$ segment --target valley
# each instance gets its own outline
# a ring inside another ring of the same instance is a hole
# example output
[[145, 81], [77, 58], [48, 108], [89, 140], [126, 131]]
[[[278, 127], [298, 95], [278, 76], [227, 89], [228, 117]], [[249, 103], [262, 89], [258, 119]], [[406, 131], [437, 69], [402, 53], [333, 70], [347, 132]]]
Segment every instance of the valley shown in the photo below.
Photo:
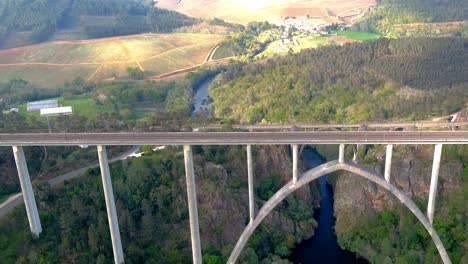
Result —
[[[198, 263], [215, 264], [226, 263], [244, 232], [262, 215], [266, 217], [246, 241], [236, 264], [358, 263], [387, 264], [441, 263], [449, 257], [453, 264], [468, 264], [466, 194], [468, 178], [468, 145], [464, 145], [468, 119], [468, 3], [464, 0], [239, 0], [1, 0], [0, 8], [0, 144], [0, 174], [0, 264], [63, 263], [115, 263], [115, 241], [109, 233], [108, 187], [101, 179], [103, 167], [97, 165], [99, 150], [93, 144], [108, 145], [110, 181], [125, 263], [192, 263], [195, 243], [192, 238], [193, 208], [189, 200], [189, 186], [197, 193], [196, 202], [201, 245]], [[28, 225], [28, 214], [20, 201], [23, 188], [18, 179], [16, 150], [12, 151], [12, 137], [27, 143], [22, 149], [43, 229], [38, 239]], [[362, 168], [378, 177], [378, 182], [360, 179], [358, 170], [339, 170], [308, 183], [286, 197], [267, 215], [263, 214], [282, 191], [302, 180], [305, 172], [326, 161]], [[425, 217], [428, 200], [436, 194], [434, 221], [428, 229], [379, 182], [384, 181], [408, 196]], [[28, 102], [56, 99], [59, 106], [73, 107], [73, 114], [43, 117], [39, 112], [28, 112]], [[439, 185], [434, 193], [431, 188], [437, 149], [441, 152]], [[440, 254], [431, 237], [431, 227], [437, 232], [448, 254]], [[442, 144], [425, 142], [430, 134], [445, 136]], [[64, 146], [46, 145], [47, 139], [62, 138]], [[189, 164], [193, 165], [192, 184], [188, 180]], [[393, 165], [387, 175], [387, 156]]]

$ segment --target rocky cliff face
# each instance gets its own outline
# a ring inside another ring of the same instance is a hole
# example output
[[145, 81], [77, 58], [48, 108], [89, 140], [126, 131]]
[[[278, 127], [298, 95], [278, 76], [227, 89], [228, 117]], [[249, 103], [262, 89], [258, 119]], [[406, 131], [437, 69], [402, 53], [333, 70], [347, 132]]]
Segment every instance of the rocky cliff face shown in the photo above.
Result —
[[[225, 156], [230, 160], [217, 163], [213, 161], [202, 161], [206, 156], [209, 147], [203, 147], [205, 155], [196, 156], [195, 167], [199, 205], [199, 212], [202, 244], [203, 249], [210, 245], [220, 249], [224, 248], [229, 244], [235, 244], [249, 220], [247, 169], [245, 147], [228, 147], [224, 148]], [[261, 182], [273, 175], [279, 175], [279, 188], [292, 179], [292, 167], [291, 156], [288, 148], [280, 146], [256, 146], [253, 150], [256, 193]], [[281, 205], [271, 215], [267, 217], [262, 225], [268, 230], [279, 230], [285, 234], [291, 234], [299, 241], [313, 236], [314, 222], [312, 214], [299, 219], [294, 219], [289, 215], [290, 211], [287, 207], [293, 206], [287, 203]], [[309, 208], [311, 213], [313, 214], [313, 209], [319, 202], [318, 196], [313, 193], [312, 187], [307, 187], [300, 190], [296, 195], [299, 207]], [[265, 201], [256, 195], [255, 201], [257, 213]]]
[[[393, 208], [400, 205], [399, 201], [384, 189], [369, 181], [349, 173], [343, 172], [338, 175], [335, 186], [335, 201], [334, 206], [336, 218], [336, 229], [338, 233], [364, 218], [377, 212], [381, 212], [385, 208]], [[433, 146], [395, 146], [392, 160], [391, 181], [395, 186], [402, 190], [415, 201], [422, 202], [422, 211], [425, 212], [427, 204], [432, 167]], [[440, 167], [437, 199], [440, 203], [436, 203], [437, 210], [441, 210], [443, 206], [440, 202], [441, 198], [445, 197], [461, 184], [462, 181], [463, 165], [460, 161], [443, 159]], [[379, 146], [369, 152], [365, 160], [366, 166], [370, 167], [380, 175], [384, 175], [385, 161], [385, 150], [384, 146]]]

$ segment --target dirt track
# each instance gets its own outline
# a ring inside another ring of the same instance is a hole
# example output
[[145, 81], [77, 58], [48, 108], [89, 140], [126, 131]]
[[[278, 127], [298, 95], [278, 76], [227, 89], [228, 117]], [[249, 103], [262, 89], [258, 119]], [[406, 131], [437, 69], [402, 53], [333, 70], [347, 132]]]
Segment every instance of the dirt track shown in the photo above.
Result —
[[168, 78], [183, 74], [194, 71], [198, 69], [203, 66], [216, 66], [218, 65], [225, 64], [230, 61], [229, 60], [235, 58], [233, 57], [227, 57], [229, 58], [225, 58], [217, 60], [213, 60], [205, 62], [195, 66], [183, 69], [160, 75], [155, 76], [151, 76], [145, 77], [145, 79], [152, 80], [157, 80], [168, 79]]

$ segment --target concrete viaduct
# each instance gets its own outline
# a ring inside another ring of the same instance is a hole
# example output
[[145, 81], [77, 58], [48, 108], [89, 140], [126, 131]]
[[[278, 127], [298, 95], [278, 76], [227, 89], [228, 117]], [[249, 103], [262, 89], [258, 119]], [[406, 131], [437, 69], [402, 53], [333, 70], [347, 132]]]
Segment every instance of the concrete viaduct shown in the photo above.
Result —
[[[32, 236], [37, 237], [43, 232], [22, 146], [96, 145], [97, 149], [114, 256], [115, 264], [124, 263], [124, 258], [112, 185], [106, 150], [106, 145], [183, 145], [186, 177], [193, 263], [198, 264], [202, 262], [202, 258], [198, 218], [196, 186], [191, 145], [247, 145], [249, 209], [250, 221], [241, 235], [227, 262], [235, 264], [249, 238], [261, 222], [281, 201], [301, 187], [322, 176], [335, 171], [344, 170], [372, 181], [392, 193], [414, 214], [427, 230], [435, 244], [443, 262], [447, 264], [452, 263], [436, 231], [432, 225], [436, 198], [439, 170], [443, 144], [468, 144], [468, 131], [430, 131], [408, 132], [399, 131], [383, 132], [378, 131], [344, 132], [331, 131], [333, 132], [207, 132], [173, 133], [115, 133], [69, 134], [65, 133], [39, 134], [0, 134], [0, 146], [11, 146], [13, 151]], [[435, 145], [428, 205], [425, 215], [410, 198], [392, 184], [390, 176], [393, 144], [428, 144]], [[256, 214], [254, 207], [254, 178], [251, 145], [292, 145], [293, 178], [267, 201]], [[358, 165], [346, 162], [344, 152], [346, 144], [387, 144], [385, 171], [383, 176]], [[298, 170], [299, 146], [308, 144], [339, 144], [339, 159], [322, 165], [300, 175]]]

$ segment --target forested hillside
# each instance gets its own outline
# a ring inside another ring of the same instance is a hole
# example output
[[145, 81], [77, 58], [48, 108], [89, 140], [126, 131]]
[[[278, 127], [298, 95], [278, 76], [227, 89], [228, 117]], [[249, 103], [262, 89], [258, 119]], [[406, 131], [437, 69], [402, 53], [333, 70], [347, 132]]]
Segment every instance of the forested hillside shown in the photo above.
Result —
[[362, 121], [378, 121], [390, 119], [426, 119], [429, 115], [446, 114], [461, 109], [468, 100], [466, 92], [468, 80], [468, 40], [460, 38], [405, 38], [392, 40], [386, 39], [352, 45], [323, 47], [316, 50], [308, 50], [298, 53], [245, 65], [239, 64], [231, 66], [222, 75], [220, 83], [212, 87], [210, 92], [216, 116], [251, 123], [267, 122], [274, 123], [302, 123], [309, 122], [354, 123]]
[[394, 25], [399, 24], [440, 22], [468, 20], [468, 1], [464, 0], [379, 0], [377, 7], [371, 9], [371, 10], [366, 16], [365, 22], [367, 22], [367, 26], [373, 31], [380, 33], [387, 34], [393, 30]]
[[1, 0], [0, 5], [0, 43], [6, 39], [9, 33], [27, 31], [29, 35], [30, 42], [35, 43], [44, 41], [51, 37], [57, 30], [65, 28], [73, 28], [82, 31], [88, 38], [92, 38], [148, 32], [171, 32], [177, 28], [194, 24], [196, 20], [175, 12], [154, 8], [151, 4], [141, 0], [104, 0], [100, 1], [90, 0]]
[[[168, 146], [166, 150], [154, 152], [141, 158], [119, 162], [111, 166], [111, 171], [125, 259], [125, 263], [192, 263], [190, 237], [182, 148]], [[24, 208], [18, 208], [11, 216], [0, 219], [0, 253], [3, 263], [111, 263], [113, 258], [103, 193], [98, 168], [87, 172], [85, 177], [68, 182], [56, 190], [45, 184], [37, 185], [35, 191], [43, 228], [43, 232], [38, 240], [31, 239]], [[248, 221], [247, 171], [245, 163], [245, 147], [239, 146], [194, 146], [195, 169], [197, 176], [197, 190], [200, 221], [200, 230], [204, 263], [219, 264], [226, 262], [232, 248]], [[310, 237], [316, 224], [313, 215], [314, 200], [309, 186], [292, 195], [269, 216], [251, 238], [240, 263], [271, 263], [287, 256], [296, 241]], [[256, 200], [259, 206], [288, 180], [291, 163], [286, 147], [255, 147], [256, 181]]]

